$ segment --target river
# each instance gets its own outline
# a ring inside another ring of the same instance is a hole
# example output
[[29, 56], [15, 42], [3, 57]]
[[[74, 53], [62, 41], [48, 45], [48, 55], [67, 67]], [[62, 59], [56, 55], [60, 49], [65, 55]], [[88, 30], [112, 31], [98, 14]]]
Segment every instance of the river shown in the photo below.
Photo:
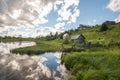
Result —
[[70, 75], [68, 70], [67, 72], [67, 70], [63, 64], [61, 64], [61, 57], [62, 53], [60, 52], [56, 52], [52, 53], [54, 52], [45, 53], [38, 55], [30, 56], [26, 54], [27, 55], [14, 54], [10, 53], [10, 50], [13, 49], [23, 47], [32, 46], [36, 44], [33, 42], [22, 42], [18, 43], [20, 42], [3, 43], [1, 41], [0, 46], [0, 80], [67, 80], [69, 77]]

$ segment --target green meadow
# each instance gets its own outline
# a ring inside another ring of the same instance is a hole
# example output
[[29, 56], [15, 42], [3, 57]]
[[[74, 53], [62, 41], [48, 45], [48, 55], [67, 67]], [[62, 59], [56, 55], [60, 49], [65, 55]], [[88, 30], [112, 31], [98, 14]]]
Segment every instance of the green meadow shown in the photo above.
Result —
[[13, 54], [14, 53], [26, 54], [26, 53], [30, 55], [38, 54], [46, 52], [51, 52], [60, 51], [61, 45], [60, 47], [61, 41], [62, 40], [55, 40], [48, 42], [50, 41], [36, 40], [32, 40], [36, 42], [36, 44], [37, 45], [23, 48], [20, 48], [12, 50]]
[[79, 30], [72, 33], [72, 35], [82, 33], [86, 38], [86, 42], [92, 41], [90, 42], [95, 43], [97, 43], [98, 42], [104, 46], [100, 47], [96, 47], [88, 49], [83, 50], [85, 51], [75, 52], [74, 51], [67, 53], [63, 53], [62, 58], [62, 62], [64, 63], [68, 70], [70, 70], [70, 71], [73, 76], [69, 79], [72, 80], [120, 80], [120, 47], [120, 22], [119, 24], [113, 25], [108, 26], [108, 30], [107, 31], [101, 32], [98, 31], [100, 26], [99, 24], [99, 27], [90, 28], [85, 30]]

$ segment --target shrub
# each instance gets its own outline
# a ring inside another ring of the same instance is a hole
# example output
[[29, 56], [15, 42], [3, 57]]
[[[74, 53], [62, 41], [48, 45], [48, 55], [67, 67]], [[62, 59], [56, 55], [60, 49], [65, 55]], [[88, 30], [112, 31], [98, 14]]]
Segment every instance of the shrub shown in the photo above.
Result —
[[99, 31], [102, 32], [107, 30], [108, 28], [108, 26], [104, 23], [103, 22], [102, 26], [101, 26]]

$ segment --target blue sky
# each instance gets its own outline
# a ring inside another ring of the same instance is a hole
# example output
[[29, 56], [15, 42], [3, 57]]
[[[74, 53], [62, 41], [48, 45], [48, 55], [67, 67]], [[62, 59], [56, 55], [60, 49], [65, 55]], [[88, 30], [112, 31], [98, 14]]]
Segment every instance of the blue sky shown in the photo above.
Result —
[[79, 7], [80, 11], [80, 15], [78, 20], [79, 22], [78, 23], [91, 25], [100, 24], [105, 21], [107, 20], [111, 20], [114, 21], [114, 20], [118, 15], [120, 13], [116, 12], [116, 13], [107, 8], [107, 6], [110, 1], [111, 0], [93, 0], [88, 2], [88, 0], [81, 0], [80, 3]]
[[[80, 11], [80, 13], [78, 17], [77, 16], [77, 20], [76, 23], [68, 25], [65, 26], [65, 29], [69, 29], [73, 28], [73, 29], [78, 27], [80, 23], [81, 24], [92, 25], [101, 24], [105, 21], [107, 20], [114, 21], [117, 16], [118, 18], [118, 16], [120, 13], [118, 12], [114, 12], [112, 11], [108, 8], [107, 7], [108, 3], [109, 5], [110, 0], [95, 0], [91, 1], [87, 0], [80, 0], [80, 2], [78, 6], [78, 8]], [[57, 13], [53, 10], [52, 10], [48, 17], [47, 17], [50, 22], [46, 24], [43, 25], [46, 26], [53, 26], [56, 22], [57, 24], [56, 18], [58, 17]]]
[[[17, 36], [22, 35], [22, 37], [32, 37], [45, 36], [49, 34], [51, 32], [53, 33], [58, 32], [62, 32], [69, 29], [74, 29], [78, 27], [80, 25], [78, 24], [93, 25], [100, 24], [107, 20], [113, 21], [120, 22], [120, 0], [78, 0], [24, 0], [1, 0], [0, 3], [0, 36], [14, 36], [19, 37]], [[19, 6], [20, 5], [22, 6]]]

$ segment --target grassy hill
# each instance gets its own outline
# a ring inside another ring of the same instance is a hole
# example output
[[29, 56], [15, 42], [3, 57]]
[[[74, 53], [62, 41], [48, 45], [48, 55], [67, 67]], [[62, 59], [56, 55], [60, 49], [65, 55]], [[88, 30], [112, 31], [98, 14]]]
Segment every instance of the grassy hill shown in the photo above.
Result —
[[86, 38], [86, 42], [92, 41], [90, 42], [94, 43], [99, 42], [104, 46], [100, 47], [96, 47], [88, 49], [84, 49], [86, 50], [80, 52], [76, 52], [64, 53], [62, 56], [62, 62], [64, 62], [66, 66], [71, 72], [73, 76], [69, 79], [72, 80], [120, 80], [120, 74], [119, 76], [120, 70], [120, 23], [113, 25], [109, 25], [107, 31], [100, 32], [99, 30], [101, 26], [101, 25], [97, 27], [90, 28], [83, 30], [77, 30], [71, 33], [71, 37], [73, 35], [82, 33]]
[[101, 26], [102, 25], [92, 27], [84, 30], [77, 30], [73, 32], [72, 32], [70, 36], [72, 36], [76, 34], [81, 34], [82, 33], [85, 37], [87, 42], [90, 41], [94, 43], [96, 42], [100, 42], [104, 45], [107, 45], [111, 43], [120, 43], [120, 23], [113, 25], [109, 25], [108, 28], [108, 30], [103, 32], [99, 32], [99, 30]]

